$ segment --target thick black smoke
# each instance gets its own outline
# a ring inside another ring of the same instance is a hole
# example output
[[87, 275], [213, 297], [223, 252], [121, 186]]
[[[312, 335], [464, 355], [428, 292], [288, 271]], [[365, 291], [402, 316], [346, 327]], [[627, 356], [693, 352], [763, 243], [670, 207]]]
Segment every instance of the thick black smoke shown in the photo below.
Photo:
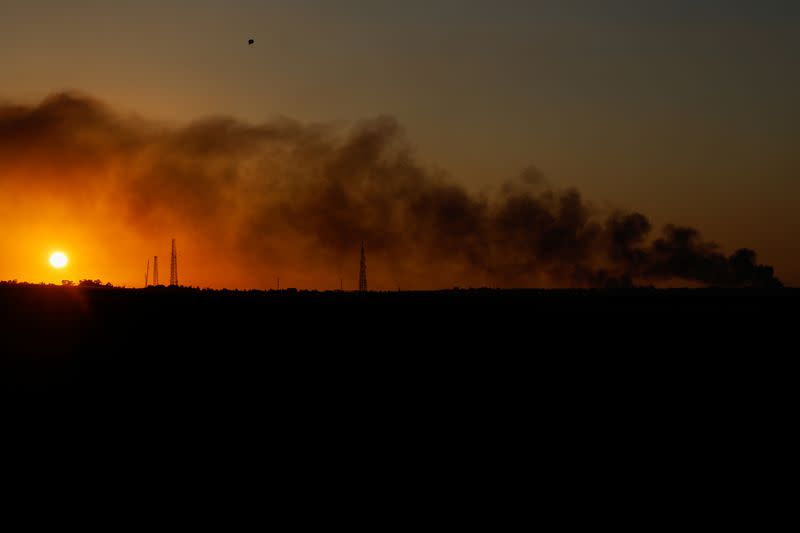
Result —
[[717, 286], [780, 286], [771, 267], [757, 265], [755, 252], [741, 249], [728, 258], [691, 228], [667, 226], [655, 237], [649, 220], [643, 214], [618, 212], [603, 216], [588, 206], [575, 189], [559, 192], [543, 186], [540, 175], [532, 168], [493, 196], [478, 195], [417, 164], [395, 119], [384, 117], [364, 122], [344, 133], [328, 127], [281, 120], [255, 126], [228, 118], [207, 119], [184, 126], [166, 125], [121, 115], [92, 99], [74, 94], [58, 94], [35, 106], [0, 105], [0, 190], [55, 194], [64, 202], [111, 204], [131, 230], [147, 231], [157, 226], [179, 226], [204, 246], [222, 246], [228, 259], [256, 272], [267, 272], [276, 264], [290, 262], [313, 278], [352, 264], [362, 240], [367, 241], [372, 277], [376, 285], [430, 288], [457, 285], [598, 287], [621, 286], [667, 280], [682, 280]]

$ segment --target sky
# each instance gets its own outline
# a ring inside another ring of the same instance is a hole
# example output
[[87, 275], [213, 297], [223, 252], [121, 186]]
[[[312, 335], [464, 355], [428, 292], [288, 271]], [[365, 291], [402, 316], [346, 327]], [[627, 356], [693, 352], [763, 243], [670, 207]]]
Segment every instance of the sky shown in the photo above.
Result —
[[[795, 235], [800, 234], [800, 103], [800, 3], [787, 0], [671, 0], [319, 1], [167, 0], [109, 1], [0, 0], [0, 104], [37, 106], [47, 96], [67, 90], [94, 97], [124, 117], [136, 116], [175, 129], [208, 116], [229, 116], [249, 125], [288, 120], [347, 129], [375, 117], [393, 116], [419, 168], [475, 194], [490, 194], [534, 165], [554, 190], [578, 189], [585, 202], [601, 212], [622, 209], [645, 213], [655, 229], [667, 223], [697, 228], [705, 239], [719, 243], [724, 254], [743, 247], [757, 250], [759, 262], [770, 264], [785, 283], [800, 285], [800, 256]], [[73, 256], [97, 256], [99, 236], [75, 227], [80, 242], [47, 243], [53, 212], [74, 209], [75, 203], [46, 200], [47, 216], [18, 215], [7, 204], [2, 222], [28, 244], [25, 253], [10, 253], [0, 265], [0, 278], [56, 278], [62, 274], [25, 266], [34, 249], [46, 254], [52, 246], [73, 247]], [[115, 258], [140, 255], [141, 232], [125, 237], [139, 244], [70, 274], [137, 284], [141, 268], [115, 266]], [[276, 272], [232, 275], [231, 270], [249, 270], [238, 258], [230, 268], [191, 276], [202, 269], [187, 269], [187, 281], [211, 285], [256, 285]], [[344, 275], [356, 282], [358, 274], [341, 265], [333, 281], [320, 281], [317, 274], [296, 281], [330, 288]], [[398, 275], [387, 275], [381, 284], [393, 287]], [[161, 253], [168, 256], [169, 235]]]

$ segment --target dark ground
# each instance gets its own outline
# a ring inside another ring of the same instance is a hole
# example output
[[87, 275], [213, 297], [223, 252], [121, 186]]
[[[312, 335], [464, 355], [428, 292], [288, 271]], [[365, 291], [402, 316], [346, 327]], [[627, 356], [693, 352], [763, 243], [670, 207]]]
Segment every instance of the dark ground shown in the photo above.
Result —
[[[797, 373], [795, 367], [798, 290], [453, 291], [430, 293], [238, 293], [159, 288], [143, 290], [28, 287], [0, 285], [0, 385], [3, 389], [5, 442], [45, 430], [47, 437], [36, 439], [37, 462], [56, 454], [56, 464], [114, 464], [107, 478], [173, 499], [168, 478], [214, 509], [228, 492], [238, 505], [262, 507], [265, 500], [298, 520], [316, 516], [328, 523], [408, 525], [461, 523], [494, 528], [550, 518], [562, 524], [666, 525], [713, 524], [765, 525], [790, 494], [781, 489], [793, 443]], [[33, 431], [9, 423], [9, 413], [20, 413]]]
[[158, 288], [144, 290], [24, 286], [0, 285], [0, 350], [3, 366], [2, 389], [8, 390], [110, 395], [186, 394], [260, 394], [285, 388], [293, 394], [372, 394], [397, 389], [411, 395], [430, 386], [498, 393], [528, 393], [563, 381], [567, 388], [586, 379], [590, 388], [599, 390], [623, 377], [634, 387], [675, 377], [682, 383], [762, 370], [794, 358], [793, 336], [800, 294], [797, 290], [654, 289], [534, 291], [465, 290], [421, 293], [243, 292]]

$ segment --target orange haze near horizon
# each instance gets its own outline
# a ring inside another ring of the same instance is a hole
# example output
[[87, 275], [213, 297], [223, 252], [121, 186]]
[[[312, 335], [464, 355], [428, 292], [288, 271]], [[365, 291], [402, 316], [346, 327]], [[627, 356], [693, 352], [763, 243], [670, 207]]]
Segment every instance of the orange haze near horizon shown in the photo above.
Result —
[[[280, 286], [313, 289], [357, 288], [360, 241], [366, 241], [370, 288], [384, 290], [465, 287], [589, 287], [641, 281], [650, 284], [746, 284], [771, 278], [750, 251], [733, 258], [734, 245], [722, 249], [696, 230], [678, 225], [658, 226], [638, 212], [594, 206], [576, 190], [554, 188], [535, 166], [491, 189], [475, 192], [448, 174], [420, 163], [397, 120], [384, 116], [352, 125], [306, 124], [287, 119], [255, 124], [221, 116], [175, 125], [123, 114], [95, 99], [79, 94], [60, 92], [36, 104], [0, 104], [0, 223], [5, 229], [0, 238], [3, 251], [0, 279], [40, 282], [91, 279], [132, 287], [143, 286], [146, 260], [159, 256], [160, 283], [169, 280], [170, 239], [177, 238], [180, 284], [200, 287], [262, 289]], [[64, 270], [51, 269], [47, 259], [54, 250], [65, 251], [71, 260]]]
[[[1, 0], [0, 21], [0, 279], [56, 282], [91, 278], [131, 286], [143, 285], [146, 260], [159, 255], [161, 280], [168, 280], [171, 238], [178, 240], [180, 282], [196, 286], [266, 288], [277, 285], [316, 288], [357, 288], [360, 241], [366, 240], [370, 287], [391, 289], [466, 286], [596, 286], [637, 273], [644, 283], [685, 285], [726, 280], [727, 259], [741, 247], [757, 252], [738, 256], [739, 276], [756, 262], [774, 266], [776, 276], [788, 285], [800, 286], [800, 98], [800, 3], [795, 0], [505, 0], [336, 0], [138, 0], [130, 3], [102, 0]], [[47, 255], [62, 248], [71, 261], [61, 272], [49, 266]]]

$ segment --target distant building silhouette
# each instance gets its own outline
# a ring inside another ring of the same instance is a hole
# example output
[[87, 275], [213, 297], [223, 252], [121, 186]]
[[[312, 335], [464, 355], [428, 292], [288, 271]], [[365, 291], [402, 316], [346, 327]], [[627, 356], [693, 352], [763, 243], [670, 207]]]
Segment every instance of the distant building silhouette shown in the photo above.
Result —
[[362, 241], [361, 250], [360, 268], [359, 287], [359, 291], [364, 292], [368, 290], [367, 277], [367, 272], [365, 252], [365, 243], [366, 242]]
[[154, 256], [153, 277], [153, 283], [154, 287], [159, 285], [158, 272], [158, 256]]
[[176, 249], [176, 241], [173, 237], [172, 242], [171, 262], [170, 267], [170, 286], [178, 286], [177, 254]]

